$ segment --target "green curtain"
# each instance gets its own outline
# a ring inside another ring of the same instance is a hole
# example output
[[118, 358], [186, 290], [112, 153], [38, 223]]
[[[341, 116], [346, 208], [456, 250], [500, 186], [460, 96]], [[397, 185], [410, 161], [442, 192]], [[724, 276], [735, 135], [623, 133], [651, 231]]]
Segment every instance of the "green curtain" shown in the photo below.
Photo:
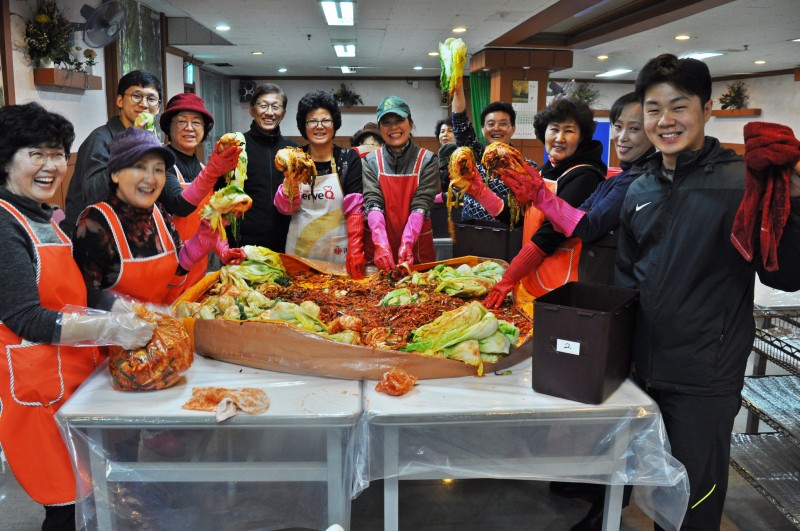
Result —
[[476, 137], [480, 142], [485, 144], [485, 139], [482, 133], [482, 128], [479, 122], [479, 118], [482, 111], [490, 102], [490, 87], [491, 85], [490, 74], [484, 73], [473, 73], [469, 75], [470, 93], [470, 103], [472, 114], [472, 118], [473, 128], [475, 129]]

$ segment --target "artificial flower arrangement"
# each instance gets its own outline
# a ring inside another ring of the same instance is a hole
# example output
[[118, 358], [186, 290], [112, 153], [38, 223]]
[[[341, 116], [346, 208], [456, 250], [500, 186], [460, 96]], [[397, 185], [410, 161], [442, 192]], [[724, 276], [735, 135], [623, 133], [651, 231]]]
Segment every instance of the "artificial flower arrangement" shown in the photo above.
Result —
[[58, 6], [55, 0], [41, 0], [31, 20], [26, 23], [25, 30], [25, 41], [29, 58], [35, 63], [41, 64], [50, 61], [56, 65], [72, 66], [74, 62], [72, 51], [74, 43], [74, 28], [62, 8]]

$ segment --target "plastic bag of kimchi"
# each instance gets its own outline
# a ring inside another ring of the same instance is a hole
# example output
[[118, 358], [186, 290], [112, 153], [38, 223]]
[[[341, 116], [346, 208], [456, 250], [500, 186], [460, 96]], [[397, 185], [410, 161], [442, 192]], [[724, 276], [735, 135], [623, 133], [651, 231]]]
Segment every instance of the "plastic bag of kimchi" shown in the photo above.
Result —
[[118, 346], [109, 347], [109, 369], [113, 387], [118, 390], [152, 390], [163, 389], [175, 385], [183, 374], [192, 364], [194, 355], [189, 334], [179, 321], [167, 315], [150, 311], [143, 306], [138, 304], [133, 308], [140, 317], [157, 325], [152, 338], [146, 346], [138, 349], [126, 350]]

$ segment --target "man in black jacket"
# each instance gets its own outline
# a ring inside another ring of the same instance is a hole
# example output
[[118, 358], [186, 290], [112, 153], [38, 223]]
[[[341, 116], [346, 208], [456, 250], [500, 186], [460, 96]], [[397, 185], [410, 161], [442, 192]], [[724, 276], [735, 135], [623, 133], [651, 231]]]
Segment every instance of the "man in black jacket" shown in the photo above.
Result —
[[764, 284], [787, 291], [800, 290], [800, 175], [792, 174], [791, 211], [778, 250], [779, 270], [767, 272], [759, 256], [747, 262], [731, 243], [731, 229], [745, 189], [745, 166], [742, 157], [722, 147], [717, 139], [705, 136], [705, 125], [711, 114], [711, 78], [705, 63], [666, 54], [650, 60], [639, 73], [635, 90], [643, 106], [645, 133], [659, 151], [639, 168], [641, 174], [630, 186], [622, 208], [615, 283], [640, 290], [634, 345], [634, 378], [660, 406], [674, 456], [686, 466], [690, 485], [690, 499], [681, 529], [719, 529], [727, 487], [730, 440], [735, 416], [740, 408], [746, 362], [754, 340], [753, 296], [756, 271]]
[[277, 152], [284, 147], [298, 145], [292, 140], [281, 135], [280, 124], [286, 113], [287, 97], [279, 86], [268, 83], [257, 87], [250, 102], [249, 111], [253, 119], [249, 130], [244, 134], [246, 141], [245, 149], [248, 157], [247, 179], [243, 189], [253, 200], [253, 207], [246, 212], [240, 221], [240, 234], [237, 239], [232, 233], [229, 239], [231, 247], [240, 247], [244, 245], [257, 245], [267, 247], [276, 252], [284, 252], [289, 224], [291, 217], [282, 214], [275, 209], [273, 200], [279, 186], [283, 181], [284, 175], [275, 166], [274, 160]]

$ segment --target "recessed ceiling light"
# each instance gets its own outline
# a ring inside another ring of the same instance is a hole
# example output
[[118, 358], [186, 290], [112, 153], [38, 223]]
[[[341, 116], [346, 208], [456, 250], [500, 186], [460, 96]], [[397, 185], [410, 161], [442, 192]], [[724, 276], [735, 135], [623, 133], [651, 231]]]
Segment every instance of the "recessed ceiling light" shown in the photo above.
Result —
[[452, 29], [452, 32], [455, 33], [463, 33], [467, 31], [467, 28], [462, 26], [460, 26]]
[[615, 69], [599, 74], [598, 74], [594, 77], [612, 77], [622, 75], [633, 71], [630, 69]]
[[725, 54], [719, 52], [694, 52], [696, 53], [683, 54], [680, 58], [689, 58], [699, 60], [703, 60], [708, 58], [721, 56]]
[[439, 52], [435, 51], [431, 51], [426, 55], [433, 56], [439, 56]]
[[327, 23], [328, 25], [339, 26], [352, 26], [354, 23], [354, 4], [350, 1], [321, 1], [320, 3]]
[[413, 67], [414, 70], [422, 70], [423, 68], [423, 67], [418, 65]]
[[791, 39], [791, 42], [796, 42], [800, 43], [800, 38], [795, 38], [797, 39]]
[[284, 67], [282, 67], [278, 69], [279, 74], [280, 73], [284, 73], [287, 72], [288, 69]]
[[608, 55], [601, 55], [597, 56], [597, 58], [598, 60], [603, 61], [607, 59], [608, 59]]
[[219, 31], [228, 31], [231, 29], [230, 26], [223, 24], [216, 26], [216, 28], [215, 29]]
[[261, 51], [255, 51], [251, 53], [253, 54], [251, 55], [262, 55], [265, 53]]
[[676, 35], [675, 38], [677, 40], [688, 40], [691, 38], [690, 35], [684, 34], [679, 34], [681, 35]]
[[342, 73], [348, 74], [355, 73], [356, 71], [356, 69], [348, 66], [342, 66], [341, 69]]
[[757, 60], [753, 62], [755, 63], [753, 64], [760, 64], [758, 65], [764, 64], [767, 62], [764, 60]]
[[342, 43], [340, 44], [334, 44], [335, 54], [336, 52], [337, 57], [356, 57], [356, 48], [355, 44], [350, 43], [346, 44]]

